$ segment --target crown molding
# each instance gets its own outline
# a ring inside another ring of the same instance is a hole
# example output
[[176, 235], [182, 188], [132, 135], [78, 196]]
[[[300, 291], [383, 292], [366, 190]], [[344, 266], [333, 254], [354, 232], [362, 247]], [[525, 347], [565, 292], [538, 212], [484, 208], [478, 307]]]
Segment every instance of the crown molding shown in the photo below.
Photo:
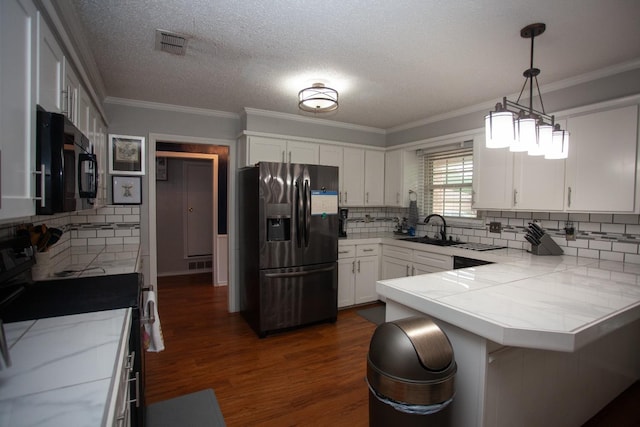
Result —
[[307, 123], [317, 124], [339, 128], [374, 133], [383, 135], [387, 133], [384, 129], [360, 125], [353, 124], [331, 120], [312, 117], [301, 116], [296, 114], [284, 113], [247, 107], [244, 107], [244, 115], [250, 114], [260, 116]]
[[177, 112], [181, 113], [202, 115], [207, 116], [238, 120], [240, 119], [240, 115], [236, 113], [200, 108], [161, 103], [114, 97], [107, 97], [104, 102], [110, 104], [149, 109]]
[[[562, 80], [541, 86], [540, 90], [542, 94], [548, 93], [607, 77], [640, 68], [640, 58], [634, 60], [578, 75]], [[482, 111], [487, 111], [498, 102], [502, 102], [503, 98], [497, 98], [492, 101], [487, 101], [482, 103], [412, 122], [386, 129], [386, 133], [393, 133], [417, 127]], [[519, 93], [513, 93], [505, 96], [508, 98], [513, 98], [517, 97]]]

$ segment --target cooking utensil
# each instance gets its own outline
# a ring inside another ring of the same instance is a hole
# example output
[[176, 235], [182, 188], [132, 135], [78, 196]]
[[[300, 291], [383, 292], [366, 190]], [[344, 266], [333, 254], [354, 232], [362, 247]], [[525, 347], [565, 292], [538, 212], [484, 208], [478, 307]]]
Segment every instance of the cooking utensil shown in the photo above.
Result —
[[545, 234], [545, 230], [536, 223], [534, 222], [529, 223], [531, 227], [532, 227], [536, 230], [543, 235]]
[[534, 227], [532, 223], [528, 223], [530, 224], [527, 230], [528, 230], [529, 233], [538, 239], [539, 239], [545, 234], [543, 230], [542, 230], [538, 227]]
[[540, 243], [540, 241], [535, 238], [531, 235], [528, 234], [523, 237], [527, 240], [527, 241], [533, 245], [534, 245], [538, 246]]

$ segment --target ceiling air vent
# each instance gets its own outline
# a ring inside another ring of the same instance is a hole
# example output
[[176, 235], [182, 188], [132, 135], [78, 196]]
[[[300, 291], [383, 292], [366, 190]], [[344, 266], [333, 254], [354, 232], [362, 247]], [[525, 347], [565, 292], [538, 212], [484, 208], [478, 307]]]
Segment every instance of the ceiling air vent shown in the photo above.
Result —
[[156, 29], [155, 44], [155, 49], [161, 51], [176, 55], [180, 55], [184, 56], [186, 52], [187, 38], [181, 34], [173, 33], [168, 31]]

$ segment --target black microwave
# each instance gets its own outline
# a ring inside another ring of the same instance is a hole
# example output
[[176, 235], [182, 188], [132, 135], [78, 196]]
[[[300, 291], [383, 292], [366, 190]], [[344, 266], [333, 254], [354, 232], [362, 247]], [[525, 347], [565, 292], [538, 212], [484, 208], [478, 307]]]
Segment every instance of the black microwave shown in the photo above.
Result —
[[36, 146], [36, 170], [40, 172], [36, 178], [36, 214], [41, 215], [90, 209], [96, 196], [97, 182], [97, 160], [87, 137], [63, 114], [48, 112], [38, 105], [37, 111]]

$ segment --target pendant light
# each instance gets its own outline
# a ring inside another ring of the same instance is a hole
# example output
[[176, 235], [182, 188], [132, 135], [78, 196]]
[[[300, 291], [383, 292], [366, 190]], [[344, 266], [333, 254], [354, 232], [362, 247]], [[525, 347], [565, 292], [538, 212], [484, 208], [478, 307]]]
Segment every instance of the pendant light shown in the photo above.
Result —
[[[502, 103], [496, 104], [495, 111], [489, 113], [485, 118], [486, 148], [507, 148], [514, 152], [526, 152], [532, 156], [544, 156], [548, 159], [566, 158], [568, 154], [568, 133], [561, 130], [555, 122], [554, 116], [546, 114], [537, 78], [541, 70], [533, 67], [534, 39], [545, 31], [546, 25], [542, 23], [536, 23], [524, 27], [520, 33], [522, 38], [531, 38], [530, 68], [524, 71], [523, 75], [526, 79], [516, 102], [510, 101], [504, 96]], [[534, 79], [542, 111], [534, 110], [533, 105]], [[529, 88], [529, 106], [524, 106], [519, 103], [528, 82]]]

